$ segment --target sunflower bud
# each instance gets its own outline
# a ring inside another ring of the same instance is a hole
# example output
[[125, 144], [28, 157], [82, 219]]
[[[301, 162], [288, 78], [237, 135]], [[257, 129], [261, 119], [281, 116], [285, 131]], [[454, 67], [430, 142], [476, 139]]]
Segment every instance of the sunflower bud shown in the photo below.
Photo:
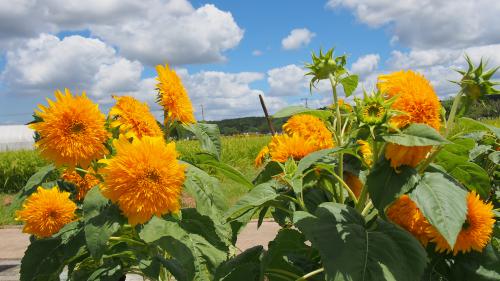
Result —
[[392, 100], [385, 100], [381, 93], [379, 92], [369, 95], [365, 92], [363, 99], [356, 99], [356, 111], [358, 118], [362, 124], [366, 124], [370, 126], [379, 125], [387, 121], [388, 114]]
[[466, 97], [472, 101], [477, 101], [482, 99], [486, 95], [496, 94], [500, 93], [500, 91], [494, 88], [494, 86], [500, 84], [497, 82], [490, 81], [491, 78], [500, 67], [493, 68], [484, 72], [486, 65], [481, 58], [479, 65], [475, 67], [470, 58], [466, 54], [465, 58], [467, 62], [468, 66], [467, 71], [457, 70], [462, 76], [462, 78], [459, 82], [455, 81], [462, 89], [462, 91], [466, 96]]
[[335, 76], [339, 76], [346, 73], [345, 67], [346, 61], [346, 56], [344, 55], [336, 57], [335, 58], [333, 54], [334, 50], [332, 47], [325, 55], [321, 49], [318, 56], [312, 52], [312, 64], [308, 64], [304, 65], [311, 71], [305, 74], [314, 76], [313, 77], [310, 83], [310, 89], [315, 86], [315, 84], [321, 80], [329, 79], [330, 74]]

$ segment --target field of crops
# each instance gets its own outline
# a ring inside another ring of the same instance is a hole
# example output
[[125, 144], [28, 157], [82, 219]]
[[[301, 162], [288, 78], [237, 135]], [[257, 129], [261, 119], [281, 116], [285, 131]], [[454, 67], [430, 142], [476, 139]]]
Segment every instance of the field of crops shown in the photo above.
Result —
[[[12, 199], [17, 191], [24, 186], [29, 177], [35, 173], [37, 169], [47, 164], [39, 155], [36, 151], [26, 150], [28, 151], [18, 151], [4, 152], [0, 153], [0, 225], [15, 224], [13, 217], [14, 211], [20, 207], [11, 203]], [[256, 175], [257, 170], [254, 166], [253, 162], [259, 150], [269, 142], [270, 136], [232, 136], [232, 137], [222, 137], [222, 151], [221, 160], [242, 172], [248, 179], [252, 179]], [[235, 202], [239, 197], [247, 191], [245, 187], [223, 176], [219, 175], [221, 186], [231, 202], [228, 202], [228, 205]], [[176, 142], [177, 148], [183, 157], [189, 158], [200, 151], [198, 142], [193, 140]]]

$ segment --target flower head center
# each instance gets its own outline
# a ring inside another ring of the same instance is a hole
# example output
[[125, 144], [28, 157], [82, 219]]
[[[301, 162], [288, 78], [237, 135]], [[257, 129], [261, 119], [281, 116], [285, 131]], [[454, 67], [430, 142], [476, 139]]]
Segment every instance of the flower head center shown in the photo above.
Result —
[[70, 132], [74, 133], [78, 133], [82, 132], [85, 128], [85, 124], [83, 122], [79, 121], [75, 121], [70, 124]]
[[156, 169], [150, 169], [152, 170], [148, 170], [145, 175], [146, 179], [150, 181], [155, 183], [159, 183], [161, 179], [161, 175], [159, 173]]

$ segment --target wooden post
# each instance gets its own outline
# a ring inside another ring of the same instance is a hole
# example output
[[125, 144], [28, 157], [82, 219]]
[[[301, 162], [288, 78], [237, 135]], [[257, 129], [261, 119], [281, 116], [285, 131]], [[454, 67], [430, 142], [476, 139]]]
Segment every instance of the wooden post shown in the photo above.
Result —
[[277, 134], [276, 133], [273, 126], [269, 115], [263, 98], [262, 95], [259, 94], [259, 97], [261, 105], [263, 110], [269, 127], [272, 134], [273, 135]]

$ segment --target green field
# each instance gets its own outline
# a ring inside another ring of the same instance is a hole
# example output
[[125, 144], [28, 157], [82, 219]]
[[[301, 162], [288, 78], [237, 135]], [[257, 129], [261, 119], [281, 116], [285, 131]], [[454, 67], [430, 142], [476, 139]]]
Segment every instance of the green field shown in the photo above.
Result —
[[[14, 213], [19, 207], [11, 203], [16, 191], [20, 189], [37, 169], [47, 164], [39, 155], [36, 151], [17, 151], [13, 152], [4, 152], [0, 153], [0, 225], [12, 224], [16, 223], [13, 218]], [[253, 164], [254, 159], [261, 148], [269, 142], [270, 136], [234, 136], [232, 137], [222, 137], [222, 149], [221, 160], [242, 172], [250, 181], [256, 175], [257, 171]], [[229, 200], [228, 205], [232, 204], [243, 194], [247, 191], [244, 186], [222, 176], [218, 176], [221, 182], [221, 187]], [[178, 141], [177, 148], [183, 157], [188, 158], [201, 150], [197, 141]]]

